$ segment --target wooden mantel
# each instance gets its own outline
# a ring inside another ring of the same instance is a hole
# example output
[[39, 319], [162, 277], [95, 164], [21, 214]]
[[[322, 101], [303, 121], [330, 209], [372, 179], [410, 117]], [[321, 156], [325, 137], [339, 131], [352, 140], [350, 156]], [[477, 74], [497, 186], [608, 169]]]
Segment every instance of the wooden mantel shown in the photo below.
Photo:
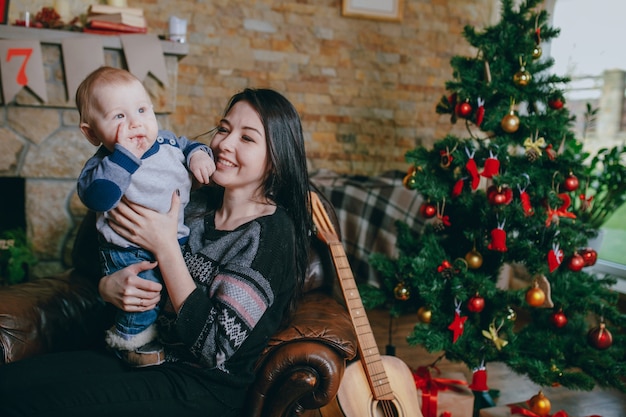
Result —
[[[18, 26], [0, 25], [0, 39], [14, 39], [25, 40], [38, 39], [41, 43], [54, 44], [61, 44], [64, 39], [79, 37], [96, 36], [101, 39], [105, 49], [122, 49], [121, 41], [119, 36], [111, 35], [102, 35], [90, 34], [79, 32], [50, 29], [44, 29]], [[180, 60], [189, 53], [189, 44], [162, 40], [161, 44], [165, 55], [173, 55], [178, 56]]]
[[[44, 65], [49, 69], [45, 71], [46, 77], [47, 102], [43, 102], [27, 88], [23, 89], [10, 104], [42, 107], [65, 108], [75, 108], [74, 98], [66, 90], [65, 75], [62, 60], [59, 60], [59, 52], [64, 42], [69, 39], [96, 37], [101, 44], [105, 55], [105, 63], [112, 66], [124, 68], [124, 50], [120, 36], [114, 35], [103, 35], [52, 29], [44, 29], [29, 27], [0, 25], [0, 40], [31, 41], [39, 41], [42, 46]], [[177, 77], [179, 61], [189, 53], [189, 44], [163, 40], [159, 41], [165, 60], [165, 65], [169, 79], [167, 86], [153, 77], [147, 77], [142, 80], [153, 100], [156, 114], [169, 114], [173, 112], [176, 106]], [[0, 98], [0, 104], [4, 100]]]

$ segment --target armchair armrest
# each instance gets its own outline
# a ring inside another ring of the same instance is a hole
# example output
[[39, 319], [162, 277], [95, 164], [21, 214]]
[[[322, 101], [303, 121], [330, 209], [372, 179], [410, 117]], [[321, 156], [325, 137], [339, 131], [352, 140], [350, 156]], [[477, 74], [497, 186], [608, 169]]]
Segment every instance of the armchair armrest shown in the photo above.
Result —
[[252, 417], [301, 415], [305, 410], [321, 408], [334, 398], [339, 387], [347, 361], [356, 357], [357, 347], [357, 338], [348, 311], [329, 295], [320, 291], [306, 294], [288, 326], [272, 337], [268, 346], [257, 363], [257, 381], [252, 387], [249, 396], [247, 415]]
[[46, 352], [84, 348], [93, 344], [99, 338], [101, 329], [98, 325], [104, 303], [99, 297], [94, 283], [72, 269], [59, 275], [39, 279], [34, 281], [7, 287], [0, 287], [0, 365]]

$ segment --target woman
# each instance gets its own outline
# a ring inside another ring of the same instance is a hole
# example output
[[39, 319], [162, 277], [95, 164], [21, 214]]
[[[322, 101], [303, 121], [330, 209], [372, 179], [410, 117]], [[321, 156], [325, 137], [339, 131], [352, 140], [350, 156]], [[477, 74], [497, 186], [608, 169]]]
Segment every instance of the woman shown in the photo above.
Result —
[[154, 308], [160, 301], [161, 285], [136, 277], [140, 271], [160, 266], [168, 297], [158, 321], [160, 336], [166, 347], [166, 363], [148, 368], [130, 369], [108, 352], [85, 351], [41, 356], [0, 367], [0, 415], [5, 416], [196, 416], [235, 416], [241, 413], [247, 389], [254, 377], [253, 366], [268, 339], [278, 328], [298, 298], [306, 268], [310, 221], [306, 162], [300, 118], [294, 108], [280, 93], [265, 89], [246, 89], [231, 99], [210, 143], [217, 165], [211, 181], [218, 185], [208, 193], [203, 188], [194, 195], [186, 213], [191, 232], [182, 254], [176, 236], [176, 225], [179, 197], [174, 193], [170, 213], [161, 214], [128, 202], [113, 211], [111, 221], [116, 232], [155, 254], [157, 263], [137, 263], [100, 280], [99, 291], [104, 300], [125, 311], [138, 312]]

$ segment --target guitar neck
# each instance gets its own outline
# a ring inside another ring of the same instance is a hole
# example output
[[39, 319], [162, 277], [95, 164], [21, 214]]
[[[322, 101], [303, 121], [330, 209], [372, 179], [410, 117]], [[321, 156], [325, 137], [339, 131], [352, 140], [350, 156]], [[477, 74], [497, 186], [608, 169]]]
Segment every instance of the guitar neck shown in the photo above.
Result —
[[373, 395], [376, 400], [392, 400], [394, 396], [381, 359], [375, 338], [368, 319], [348, 260], [341, 242], [330, 242], [329, 246], [338, 278], [345, 302], [350, 314], [353, 325], [357, 335], [360, 359], [366, 374]]

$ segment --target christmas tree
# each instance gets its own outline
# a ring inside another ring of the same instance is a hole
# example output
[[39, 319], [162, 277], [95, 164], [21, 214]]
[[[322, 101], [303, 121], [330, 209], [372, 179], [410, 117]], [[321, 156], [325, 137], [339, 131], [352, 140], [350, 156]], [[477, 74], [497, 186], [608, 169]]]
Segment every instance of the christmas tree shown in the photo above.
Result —
[[[604, 150], [594, 163], [573, 132], [574, 117], [568, 111], [563, 92], [569, 79], [548, 72], [554, 61], [542, 53], [541, 44], [559, 35], [559, 30], [550, 26], [539, 0], [527, 0], [515, 8], [513, 0], [502, 0], [501, 21], [481, 31], [465, 26], [463, 36], [477, 50], [474, 57], [452, 57], [453, 75], [435, 112], [450, 116], [451, 123], [463, 123], [468, 135], [462, 138], [451, 134], [435, 142], [431, 149], [420, 147], [406, 153], [410, 167], [403, 183], [425, 197], [421, 213], [427, 220], [424, 229], [418, 233], [399, 222], [397, 240], [399, 256], [391, 258], [377, 253], [370, 260], [381, 276], [380, 288], [361, 286], [363, 302], [368, 308], [385, 304], [394, 316], [409, 313], [416, 314], [416, 324], [407, 342], [423, 346], [430, 352], [443, 352], [448, 360], [464, 362], [473, 371], [484, 369], [485, 362], [504, 362], [514, 371], [542, 386], [559, 386], [590, 391], [595, 385], [615, 387], [625, 392], [626, 363], [624, 333], [626, 318], [617, 308], [618, 294], [609, 288], [617, 282], [613, 277], [593, 275], [588, 267], [595, 263], [597, 254], [587, 243], [598, 234], [598, 224], [590, 221], [598, 210], [614, 209], [625, 200], [623, 149]], [[594, 200], [606, 199], [607, 188], [613, 192], [609, 202], [594, 207]], [[514, 280], [504, 275], [505, 270], [514, 270]]]

